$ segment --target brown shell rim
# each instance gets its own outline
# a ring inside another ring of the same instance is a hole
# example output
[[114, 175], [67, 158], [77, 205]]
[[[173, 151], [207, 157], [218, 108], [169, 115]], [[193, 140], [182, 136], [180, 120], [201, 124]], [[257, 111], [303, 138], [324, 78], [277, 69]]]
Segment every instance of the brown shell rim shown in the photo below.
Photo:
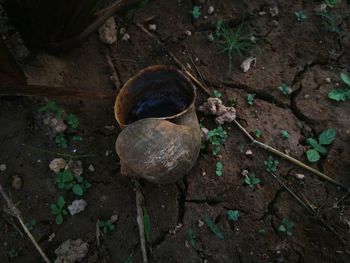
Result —
[[165, 117], [159, 117], [155, 119], [163, 120], [172, 119], [180, 116], [186, 113], [191, 107], [194, 103], [196, 98], [196, 89], [194, 85], [190, 79], [181, 71], [175, 67], [170, 65], [152, 65], [141, 70], [127, 81], [120, 90], [116, 98], [114, 106], [114, 112], [115, 118], [120, 126], [123, 128], [129, 125], [130, 124], [125, 124], [121, 122], [118, 118], [117, 113], [117, 107], [116, 107], [119, 100], [120, 95], [124, 89], [126, 89], [130, 84], [131, 86], [132, 82], [143, 74], [154, 71], [160, 71], [165, 69], [175, 71], [181, 75], [187, 80], [188, 84], [192, 87], [193, 91], [193, 99], [190, 105], [183, 111], [177, 114], [171, 116]]

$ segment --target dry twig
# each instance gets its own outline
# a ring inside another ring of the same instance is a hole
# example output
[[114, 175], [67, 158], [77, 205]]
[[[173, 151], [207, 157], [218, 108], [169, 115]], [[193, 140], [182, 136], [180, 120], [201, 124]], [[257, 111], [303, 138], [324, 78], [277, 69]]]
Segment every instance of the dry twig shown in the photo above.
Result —
[[15, 215], [23, 229], [42, 257], [46, 263], [50, 263], [51, 262], [48, 258], [31, 233], [25, 224], [23, 220], [20, 212], [9, 197], [8, 197], [3, 188], [1, 184], [0, 185], [0, 192], [5, 201], [6, 201], [7, 205], [11, 212]]

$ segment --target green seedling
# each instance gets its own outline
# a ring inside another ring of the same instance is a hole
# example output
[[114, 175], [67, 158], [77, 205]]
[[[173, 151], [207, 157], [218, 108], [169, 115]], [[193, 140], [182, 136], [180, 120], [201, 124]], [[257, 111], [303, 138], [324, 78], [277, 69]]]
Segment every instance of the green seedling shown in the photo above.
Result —
[[291, 86], [290, 88], [287, 84], [283, 83], [277, 88], [285, 95], [288, 95], [292, 93], [292, 91]]
[[248, 94], [247, 97], [247, 102], [249, 105], [253, 105], [254, 103], [255, 94]]
[[334, 89], [328, 94], [328, 98], [337, 101], [345, 101], [348, 99], [350, 99], [350, 77], [346, 74], [345, 73], [341, 73], [340, 75], [340, 79], [349, 87], [348, 89]]
[[306, 14], [302, 11], [301, 10], [299, 11], [294, 12], [294, 14], [299, 22], [301, 22], [307, 19], [307, 18]]
[[71, 189], [75, 195], [82, 196], [87, 190], [87, 189], [91, 187], [91, 184], [81, 176], [74, 177], [72, 173], [68, 170], [64, 170], [57, 173], [55, 182], [57, 185], [59, 189], [60, 189], [68, 190]]
[[234, 221], [234, 222], [238, 220], [240, 216], [240, 214], [238, 210], [228, 210], [227, 213], [227, 217], [229, 221]]
[[68, 214], [67, 210], [65, 208], [64, 210], [65, 201], [63, 197], [64, 196], [59, 196], [56, 204], [50, 204], [51, 212], [55, 217], [55, 223], [59, 225], [63, 223], [63, 216]]
[[196, 248], [198, 244], [198, 239], [192, 228], [189, 228], [187, 232], [187, 236], [190, 241], [190, 242], [192, 246], [192, 247]]
[[144, 207], [143, 211], [143, 215], [144, 213], [143, 218], [144, 228], [146, 239], [149, 243], [151, 240], [151, 222], [150, 217], [146, 209]]
[[231, 30], [222, 20], [218, 20], [216, 26], [215, 38], [216, 42], [222, 47], [221, 53], [227, 53], [229, 61], [229, 75], [232, 71], [232, 60], [234, 55], [242, 56], [248, 53], [248, 51], [252, 48], [254, 44], [251, 40], [253, 34], [245, 29], [243, 23], [237, 27], [235, 31]]
[[256, 128], [254, 131], [256, 137], [259, 138], [263, 135], [262, 131], [260, 129]]
[[8, 251], [7, 252], [7, 256], [11, 259], [13, 259], [20, 256], [21, 254], [21, 249], [15, 249], [13, 248]]
[[99, 220], [98, 225], [101, 231], [106, 234], [107, 233], [113, 231], [115, 229], [115, 225], [109, 220]]
[[312, 148], [307, 151], [306, 153], [307, 159], [311, 162], [316, 162], [320, 160], [321, 155], [324, 156], [327, 154], [327, 149], [322, 145], [328, 145], [332, 143], [335, 138], [336, 134], [335, 130], [333, 129], [327, 129], [320, 134], [317, 143], [317, 140], [312, 138], [308, 138], [306, 141]]
[[71, 141], [75, 141], [79, 142], [83, 141], [83, 138], [80, 136], [76, 135], [71, 138], [73, 140]]
[[222, 231], [220, 229], [211, 218], [209, 215], [205, 215], [204, 217], [204, 221], [207, 225], [210, 230], [217, 236], [221, 239], [225, 239], [224, 238]]
[[332, 8], [333, 7], [341, 1], [339, 0], [323, 0], [323, 4], [324, 2], [327, 6]]
[[339, 26], [341, 24], [341, 20], [345, 19], [344, 18], [343, 16], [337, 16], [337, 17], [333, 15], [327, 11], [323, 11], [316, 14], [323, 19], [323, 24], [326, 28], [328, 31], [336, 33], [339, 35], [341, 35], [341, 30]]
[[218, 127], [208, 132], [207, 137], [209, 142], [212, 146], [212, 152], [214, 156], [218, 155], [221, 149], [221, 145], [226, 141], [227, 137], [227, 133], [223, 128], [222, 126], [218, 126]]
[[218, 161], [216, 164], [216, 175], [220, 177], [222, 176], [222, 172], [223, 166], [221, 161]]
[[217, 90], [214, 91], [214, 96], [217, 98], [221, 98], [222, 97], [222, 93]]
[[233, 98], [232, 96], [229, 100], [230, 104], [230, 106], [235, 108], [236, 106], [237, 108], [238, 102], [237, 98], [233, 96]]
[[66, 118], [67, 123], [70, 128], [75, 129], [78, 127], [79, 123], [79, 121], [77, 117], [75, 116], [77, 115], [72, 114], [68, 114]]
[[288, 131], [284, 130], [282, 130], [281, 129], [280, 134], [283, 139], [288, 139], [290, 135], [289, 135]]
[[191, 12], [190, 12], [193, 17], [193, 18], [197, 19], [202, 15], [200, 6], [193, 6], [193, 8]]
[[274, 159], [272, 156], [269, 156], [267, 160], [264, 162], [265, 168], [268, 172], [273, 172], [277, 171], [279, 163], [279, 161]]
[[66, 137], [65, 134], [61, 133], [57, 135], [56, 134], [55, 141], [56, 145], [59, 147], [63, 148], [67, 148], [68, 146], [68, 142]]
[[35, 219], [31, 219], [30, 221], [25, 224], [26, 226], [29, 230], [33, 230], [36, 224], [36, 220]]
[[40, 111], [38, 112], [53, 113], [56, 115], [56, 118], [61, 118], [64, 111], [59, 107], [57, 106], [55, 102], [51, 101], [48, 101], [46, 105], [38, 110]]
[[279, 227], [278, 229], [280, 232], [284, 232], [288, 234], [286, 235], [292, 236], [293, 234], [293, 232], [292, 232], [295, 225], [295, 223], [291, 221], [286, 218], [285, 217], [282, 221], [282, 223]]
[[260, 179], [256, 177], [255, 173], [251, 173], [251, 174], [246, 176], [244, 180], [245, 183], [251, 187], [255, 187], [255, 185], [258, 185], [261, 181]]

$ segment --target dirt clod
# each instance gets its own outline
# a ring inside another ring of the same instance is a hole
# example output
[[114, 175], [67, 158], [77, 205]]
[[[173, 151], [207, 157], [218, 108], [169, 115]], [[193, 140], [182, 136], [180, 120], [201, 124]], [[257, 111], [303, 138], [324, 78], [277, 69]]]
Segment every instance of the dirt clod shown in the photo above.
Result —
[[88, 243], [83, 241], [80, 239], [74, 240], [68, 239], [58, 247], [55, 251], [55, 253], [57, 256], [55, 263], [70, 263], [79, 262], [87, 255], [88, 251]]
[[71, 160], [70, 160], [67, 165], [66, 169], [72, 172], [76, 177], [81, 175], [83, 172], [82, 162], [81, 161]]
[[208, 98], [206, 103], [205, 101], [204, 104], [199, 107], [199, 111], [200, 111], [207, 115], [213, 115], [218, 116], [215, 118], [215, 122], [220, 125], [224, 124], [226, 122], [230, 123], [231, 122], [236, 118], [236, 110], [232, 107], [227, 107], [223, 105], [221, 100], [218, 98]]

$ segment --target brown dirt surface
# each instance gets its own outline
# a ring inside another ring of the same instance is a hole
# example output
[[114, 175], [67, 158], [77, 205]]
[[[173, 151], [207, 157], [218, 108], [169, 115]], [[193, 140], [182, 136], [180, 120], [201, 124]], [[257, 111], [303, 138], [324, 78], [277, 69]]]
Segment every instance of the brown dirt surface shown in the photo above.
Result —
[[[43, 51], [31, 50], [31, 54], [20, 62], [30, 84], [56, 87], [102, 90], [119, 90], [126, 81], [144, 67], [156, 64], [175, 64], [167, 53], [172, 52], [199, 80], [198, 69], [210, 91], [221, 91], [223, 103], [229, 106], [231, 98], [236, 97], [237, 119], [249, 133], [257, 139], [304, 162], [350, 187], [350, 101], [338, 102], [328, 99], [328, 93], [335, 87], [345, 88], [339, 77], [341, 72], [350, 74], [350, 2], [344, 0], [328, 10], [335, 16], [344, 16], [339, 22], [340, 33], [330, 32], [314, 10], [322, 1], [243, 1], [221, 0], [198, 1], [180, 0], [151, 0], [145, 5], [115, 18], [118, 26], [118, 35], [123, 27], [131, 38], [125, 42], [119, 34], [117, 43], [109, 46], [100, 42], [97, 31], [82, 45], [56, 57]], [[209, 149], [202, 151], [193, 169], [182, 181], [164, 186], [141, 181], [146, 210], [150, 217], [151, 233], [149, 242], [149, 262], [205, 263], [256, 262], [350, 262], [350, 200], [345, 191], [279, 158], [277, 174], [286, 185], [314, 209], [315, 214], [309, 213], [265, 168], [264, 163], [271, 154], [252, 145], [237, 127], [231, 124], [224, 124], [228, 137], [223, 145], [219, 156], [214, 156]], [[138, 228], [136, 220], [135, 192], [133, 182], [120, 174], [120, 164], [115, 149], [115, 142], [120, 130], [113, 114], [114, 100], [80, 101], [70, 98], [54, 100], [60, 107], [79, 118], [79, 127], [72, 133], [83, 138], [82, 142], [70, 142], [67, 149], [60, 149], [42, 127], [39, 109], [47, 103], [47, 99], [36, 97], [0, 97], [0, 164], [7, 164], [0, 172], [0, 181], [28, 222], [33, 218], [37, 222], [31, 231], [50, 259], [55, 260], [55, 251], [65, 240], [81, 240], [88, 243], [88, 253], [82, 262], [142, 262]], [[74, 216], [66, 215], [61, 225], [57, 225], [49, 207], [62, 194], [68, 205], [77, 198], [72, 192], [58, 189], [55, 183], [55, 176], [48, 166], [52, 159], [62, 157], [68, 160], [76, 154], [82, 154], [83, 175], [91, 184], [82, 198], [88, 203], [84, 211]], [[24, 234], [15, 218], [8, 213], [4, 200], [0, 198], [0, 262], [41, 262], [40, 256]], [[216, 41], [209, 41], [208, 36], [215, 33], [217, 19], [225, 21], [233, 30], [242, 24], [252, 29], [257, 42], [255, 48], [242, 57], [234, 55], [232, 72], [228, 73], [228, 58]], [[315, 164], [308, 163], [305, 153], [309, 148], [306, 138], [317, 138], [322, 131], [331, 128], [335, 129], [336, 137], [333, 143], [326, 146], [328, 154]], [[97, 220], [106, 220], [117, 214], [115, 229], [96, 237]], [[239, 66], [249, 55], [257, 57], [257, 64], [244, 74]], [[255, 187], [250, 187], [244, 181], [243, 170], [247, 170], [262, 181]], [[137, 22], [147, 28], [151, 24], [156, 24], [156, 31], [152, 32], [162, 43], [164, 48], [138, 27]], [[212, 116], [205, 116], [197, 111], [201, 124], [210, 129], [217, 127]], [[284, 218], [295, 223], [291, 236], [279, 230]], [[6, 35], [5, 43], [16, 53], [12, 40], [15, 30], [2, 28], [2, 33]], [[221, 231], [223, 238], [212, 232], [204, 220], [209, 217]], [[197, 20], [189, 14], [195, 4], [201, 6], [202, 15]], [[198, 86], [196, 108], [206, 100], [207, 96]], [[237, 221], [230, 221], [227, 215], [228, 210], [237, 210], [241, 214]], [[287, 96], [277, 88], [284, 82], [293, 92]], [[301, 10], [308, 16], [306, 20], [298, 22], [294, 13]], [[216, 176], [216, 164], [220, 160], [223, 166], [222, 176]], [[256, 94], [253, 106], [247, 103], [247, 94]], [[19, 176], [23, 184], [15, 189], [11, 184]], [[269, 10], [277, 5], [279, 12], [278, 16], [272, 17]], [[289, 139], [283, 139], [280, 134], [281, 129], [289, 132]], [[255, 129], [262, 130], [262, 136], [256, 138]], [[209, 5], [214, 7], [214, 14], [208, 14]], [[298, 179], [295, 174], [303, 174], [305, 179]], [[8, 256], [15, 251], [20, 253], [13, 257]], [[252, 150], [252, 155], [246, 155], [247, 150]], [[88, 169], [91, 164], [94, 171]]]

